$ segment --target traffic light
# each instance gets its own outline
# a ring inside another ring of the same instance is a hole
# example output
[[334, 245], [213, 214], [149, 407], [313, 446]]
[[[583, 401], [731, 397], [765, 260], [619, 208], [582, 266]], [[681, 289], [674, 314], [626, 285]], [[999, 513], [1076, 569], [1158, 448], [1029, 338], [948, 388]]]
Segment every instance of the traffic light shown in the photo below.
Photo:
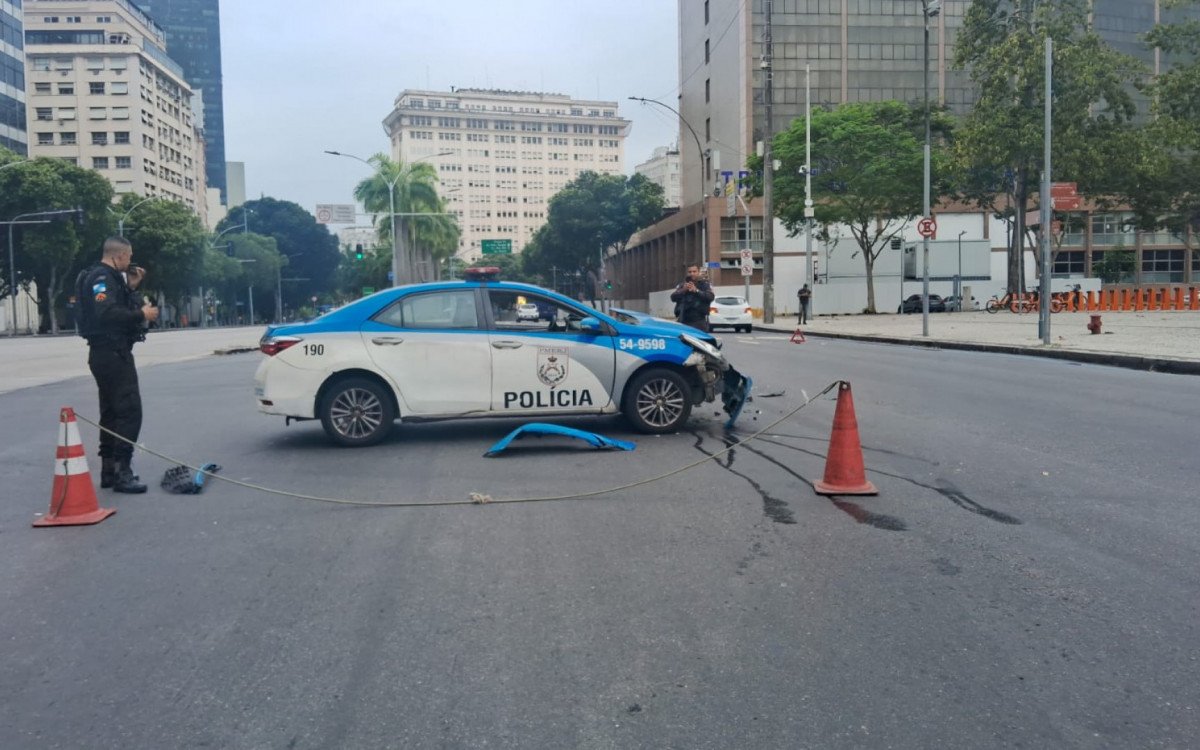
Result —
[[608, 280], [606, 280], [605, 285], [606, 290], [611, 290], [613, 287], [612, 282]]
[[355, 247], [355, 260], [362, 260], [364, 256], [363, 246], [360, 242]]

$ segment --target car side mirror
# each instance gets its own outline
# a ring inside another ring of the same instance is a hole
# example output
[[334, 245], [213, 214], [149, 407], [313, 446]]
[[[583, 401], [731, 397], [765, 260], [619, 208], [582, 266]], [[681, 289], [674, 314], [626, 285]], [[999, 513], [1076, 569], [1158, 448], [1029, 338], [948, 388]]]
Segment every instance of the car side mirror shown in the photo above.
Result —
[[603, 332], [603, 328], [600, 320], [591, 316], [580, 319], [578, 324], [581, 332], [593, 334], [599, 334]]

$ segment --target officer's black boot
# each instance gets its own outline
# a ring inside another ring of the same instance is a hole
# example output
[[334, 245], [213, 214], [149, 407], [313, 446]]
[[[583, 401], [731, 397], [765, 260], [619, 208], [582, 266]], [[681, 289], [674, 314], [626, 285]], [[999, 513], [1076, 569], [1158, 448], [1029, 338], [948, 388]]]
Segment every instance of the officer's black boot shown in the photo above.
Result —
[[115, 460], [109, 457], [101, 457], [102, 461], [100, 486], [105, 489], [113, 487], [116, 474], [116, 464]]
[[120, 459], [117, 463], [117, 471], [114, 479], [113, 490], [120, 493], [137, 494], [143, 493], [147, 491], [147, 486], [139, 482], [137, 477], [133, 474], [130, 465], [130, 458]]

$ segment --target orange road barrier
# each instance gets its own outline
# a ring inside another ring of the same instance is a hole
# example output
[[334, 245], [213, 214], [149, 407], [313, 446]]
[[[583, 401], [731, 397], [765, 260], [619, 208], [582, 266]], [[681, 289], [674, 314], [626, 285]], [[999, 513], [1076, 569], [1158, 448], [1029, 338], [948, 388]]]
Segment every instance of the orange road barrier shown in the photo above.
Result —
[[1089, 312], [1093, 312], [1097, 310], [1096, 303], [1095, 291], [1088, 291], [1086, 301], [1086, 310]]
[[1134, 290], [1135, 297], [1134, 298], [1134, 310], [1139, 312], [1145, 310], [1145, 293], [1141, 288]]
[[117, 511], [99, 506], [94, 487], [87, 465], [85, 451], [81, 441], [73, 408], [65, 407], [60, 410], [59, 444], [57, 448], [52, 491], [49, 512], [33, 522], [33, 527], [87, 525], [99, 523]]
[[1189, 310], [1196, 311], [1200, 310], [1200, 288], [1194, 287], [1190, 287], [1190, 301]]
[[1179, 311], [1184, 310], [1183, 295], [1183, 291], [1182, 287], [1175, 287], [1174, 292], [1173, 309]]
[[814, 484], [815, 491], [822, 495], [877, 495], [879, 490], [865, 478], [865, 467], [854, 409], [850, 382], [842, 381], [839, 386], [839, 393], [835, 410], [828, 454], [823, 480]]
[[1069, 292], [1066, 296], [1066, 310], [1069, 312], [1076, 312], [1076, 298], [1077, 294], [1074, 292]]
[[1120, 309], [1123, 311], [1130, 311], [1132, 308], [1132, 304], [1130, 290], [1126, 289], [1121, 289], [1121, 305]]

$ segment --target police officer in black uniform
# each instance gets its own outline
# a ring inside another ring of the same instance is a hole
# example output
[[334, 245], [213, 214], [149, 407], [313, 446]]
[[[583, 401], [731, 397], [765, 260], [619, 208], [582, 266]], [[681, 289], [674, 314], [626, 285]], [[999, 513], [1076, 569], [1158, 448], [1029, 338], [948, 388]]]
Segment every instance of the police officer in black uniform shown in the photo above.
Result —
[[[100, 425], [132, 441], [137, 441], [142, 421], [142, 409], [137, 373], [132, 353], [133, 344], [144, 339], [144, 326], [158, 319], [158, 309], [145, 301], [135, 291], [144, 277], [144, 270], [132, 265], [132, 246], [124, 237], [112, 237], [104, 242], [101, 260], [78, 276], [76, 294], [79, 306], [79, 333], [87, 339], [89, 347], [88, 364], [99, 389]], [[102, 431], [99, 450], [102, 462], [101, 487], [124, 493], [144, 493], [147, 488], [131, 470], [132, 445]]]
[[711, 304], [715, 296], [709, 283], [702, 274], [697, 265], [688, 266], [686, 279], [678, 285], [670, 298], [676, 305], [678, 320], [683, 324], [704, 331], [710, 331], [708, 316]]

